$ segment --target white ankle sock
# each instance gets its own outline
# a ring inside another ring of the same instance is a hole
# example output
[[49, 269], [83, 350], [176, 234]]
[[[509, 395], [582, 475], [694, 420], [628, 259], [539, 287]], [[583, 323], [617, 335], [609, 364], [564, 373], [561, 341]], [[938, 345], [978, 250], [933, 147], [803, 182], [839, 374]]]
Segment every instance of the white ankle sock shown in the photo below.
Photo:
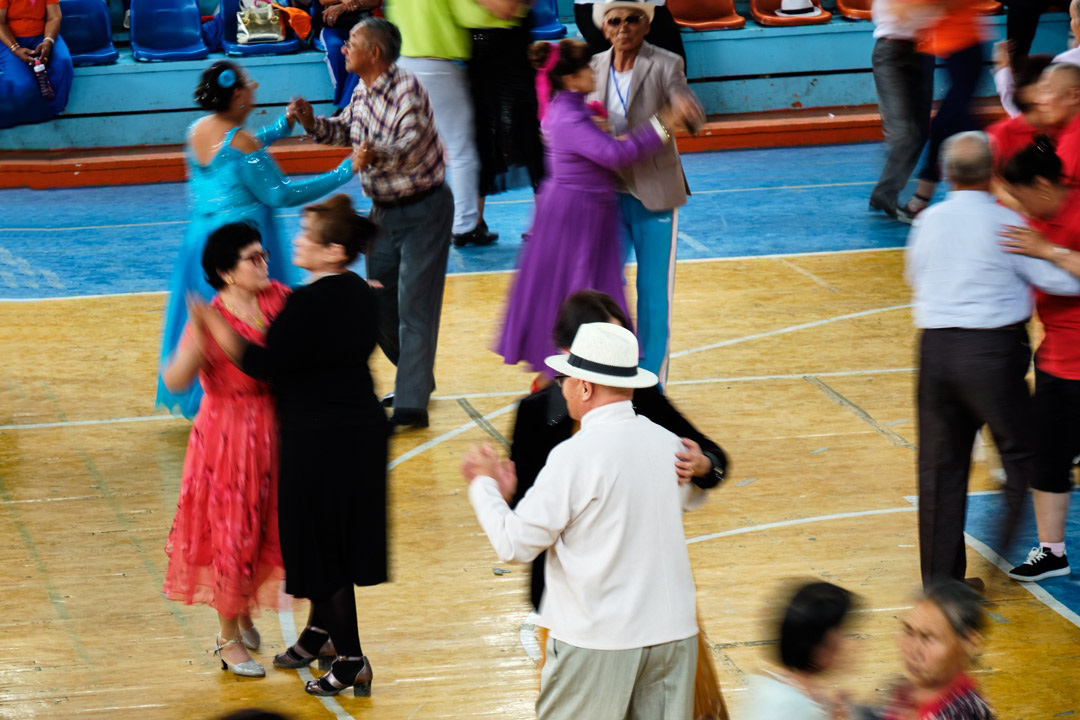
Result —
[[1050, 542], [1041, 542], [1040, 545], [1049, 550], [1057, 557], [1061, 557], [1065, 555], [1065, 542], [1060, 542], [1056, 543]]

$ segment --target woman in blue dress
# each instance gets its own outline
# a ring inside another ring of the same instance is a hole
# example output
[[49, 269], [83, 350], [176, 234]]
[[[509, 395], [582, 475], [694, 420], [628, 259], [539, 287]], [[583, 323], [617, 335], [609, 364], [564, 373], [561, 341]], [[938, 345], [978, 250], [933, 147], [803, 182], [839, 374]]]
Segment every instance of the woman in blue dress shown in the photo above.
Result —
[[[246, 221], [258, 226], [264, 247], [269, 253], [269, 277], [292, 287], [300, 283], [300, 272], [290, 263], [290, 250], [280, 237], [272, 211], [277, 207], [301, 205], [315, 200], [347, 182], [353, 174], [350, 159], [346, 159], [336, 170], [309, 180], [297, 181], [285, 178], [265, 148], [292, 132], [293, 120], [283, 115], [276, 123], [250, 135], [243, 127], [254, 106], [254, 91], [257, 87], [234, 62], [218, 61], [205, 70], [195, 93], [196, 102], [213, 113], [195, 122], [189, 130], [185, 154], [189, 174], [188, 191], [191, 216], [169, 284], [170, 295], [165, 315], [160, 367], [164, 367], [176, 349], [187, 320], [186, 294], [197, 291], [208, 302], [215, 293], [203, 275], [201, 259], [207, 235], [227, 223]], [[168, 391], [159, 372], [156, 404], [191, 419], [198, 409], [202, 391], [197, 381], [181, 394]]]

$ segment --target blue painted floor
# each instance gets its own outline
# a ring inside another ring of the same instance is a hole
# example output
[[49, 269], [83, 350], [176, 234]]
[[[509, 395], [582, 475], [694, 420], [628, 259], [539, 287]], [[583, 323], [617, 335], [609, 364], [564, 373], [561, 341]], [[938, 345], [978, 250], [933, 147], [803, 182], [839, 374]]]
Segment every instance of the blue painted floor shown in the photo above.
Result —
[[[882, 146], [866, 144], [691, 154], [682, 158], [694, 196], [680, 214], [680, 260], [903, 246], [907, 227], [867, 210], [867, 198], [880, 170]], [[187, 213], [184, 184], [153, 185], [40, 191], [25, 189], [0, 189], [0, 299], [60, 297], [164, 290], [184, 229]], [[490, 198], [485, 216], [490, 228], [501, 235], [496, 246], [451, 250], [450, 273], [512, 270], [533, 211], [531, 191], [521, 189]], [[297, 209], [284, 209], [278, 215], [287, 237], [295, 233], [299, 222]], [[364, 209], [370, 206], [355, 179], [346, 188]]]
[[[987, 545], [1014, 566], [1024, 562], [1031, 547], [1039, 544], [1032, 504], [1029, 499], [1014, 548], [1005, 553], [997, 541], [997, 524], [1004, 513], [1003, 496], [999, 494], [970, 496], [966, 526], [967, 533]], [[1080, 569], [1074, 566], [1073, 574], [1041, 581], [1038, 585], [1073, 612], [1080, 615]], [[1067, 552], [1073, 551], [1074, 558], [1080, 555], [1076, 542], [1080, 535], [1080, 492], [1074, 491], [1066, 526]]]

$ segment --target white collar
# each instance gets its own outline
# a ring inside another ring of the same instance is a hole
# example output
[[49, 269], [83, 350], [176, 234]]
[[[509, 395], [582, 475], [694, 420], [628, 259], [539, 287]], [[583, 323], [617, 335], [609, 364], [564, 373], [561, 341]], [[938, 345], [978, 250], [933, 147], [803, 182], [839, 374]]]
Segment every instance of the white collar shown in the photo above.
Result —
[[597, 424], [604, 424], [630, 418], [636, 417], [632, 401], [626, 400], [607, 404], [591, 410], [584, 415], [581, 420], [581, 429], [583, 430], [590, 425]]

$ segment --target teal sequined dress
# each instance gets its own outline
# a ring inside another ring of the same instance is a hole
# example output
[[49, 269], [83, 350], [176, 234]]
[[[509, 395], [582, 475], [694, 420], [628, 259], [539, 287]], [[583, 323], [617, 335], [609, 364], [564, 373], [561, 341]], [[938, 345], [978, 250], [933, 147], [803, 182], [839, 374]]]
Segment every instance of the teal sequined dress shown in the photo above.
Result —
[[246, 221], [255, 223], [260, 231], [264, 248], [270, 252], [269, 277], [293, 288], [301, 282], [301, 272], [290, 263], [291, 253], [289, 241], [280, 236], [273, 214], [274, 208], [301, 205], [315, 200], [341, 186], [352, 177], [350, 161], [347, 157], [336, 170], [311, 179], [296, 182], [284, 176], [266, 151], [271, 143], [288, 135], [290, 130], [284, 116], [273, 125], [263, 129], [256, 136], [263, 148], [247, 155], [230, 146], [239, 127], [226, 134], [222, 148], [207, 165], [199, 165], [188, 148], [186, 158], [189, 175], [188, 194], [191, 216], [169, 284], [169, 299], [165, 314], [160, 360], [156, 405], [191, 419], [198, 410], [203, 391], [197, 380], [183, 393], [172, 393], [164, 385], [160, 372], [176, 350], [188, 318], [186, 300], [187, 293], [195, 291], [209, 303], [216, 292], [205, 279], [201, 263], [206, 237], [216, 229], [228, 223]]

